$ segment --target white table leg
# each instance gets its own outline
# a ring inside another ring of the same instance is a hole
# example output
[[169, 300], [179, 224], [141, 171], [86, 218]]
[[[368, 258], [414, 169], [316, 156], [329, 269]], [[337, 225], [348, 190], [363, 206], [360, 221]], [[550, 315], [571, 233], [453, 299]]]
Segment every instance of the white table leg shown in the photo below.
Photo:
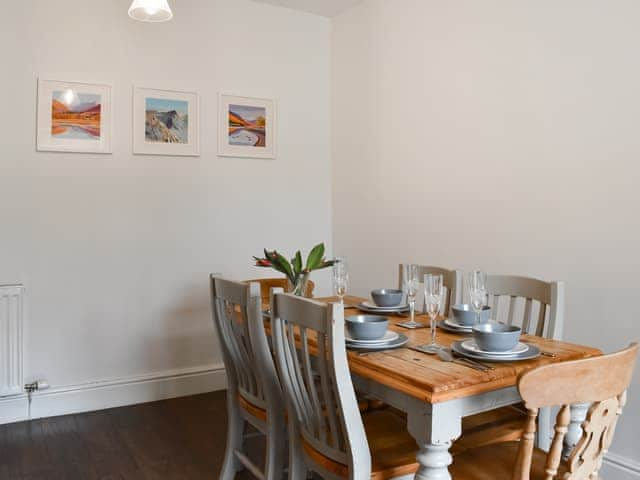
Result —
[[430, 405], [416, 400], [409, 405], [408, 412], [408, 430], [416, 440], [420, 449], [416, 459], [420, 466], [414, 478], [418, 480], [451, 480], [451, 476], [448, 470], [449, 465], [453, 462], [449, 449], [453, 441], [461, 435], [461, 428], [462, 411], [460, 402], [453, 401]]
[[583, 403], [579, 404], [574, 404], [570, 406], [570, 421], [567, 432], [564, 439], [563, 454], [564, 459], [568, 458], [571, 453], [581, 438], [583, 433], [582, 424], [585, 420], [590, 407], [590, 403]]

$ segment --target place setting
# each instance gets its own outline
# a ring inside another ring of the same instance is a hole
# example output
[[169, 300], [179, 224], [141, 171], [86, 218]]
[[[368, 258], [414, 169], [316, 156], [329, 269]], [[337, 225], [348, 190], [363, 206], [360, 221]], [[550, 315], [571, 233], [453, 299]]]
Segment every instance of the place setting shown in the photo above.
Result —
[[455, 353], [475, 360], [497, 362], [509, 362], [529, 360], [539, 357], [542, 353], [537, 346], [520, 341], [521, 327], [503, 324], [493, 321], [476, 325], [472, 328], [473, 338], [453, 342], [450, 349]]
[[408, 336], [388, 329], [389, 321], [387, 317], [375, 315], [362, 314], [350, 316], [345, 319], [345, 340], [347, 348], [361, 351], [361, 353], [395, 349], [402, 347], [408, 343]]
[[500, 323], [490, 319], [491, 309], [487, 305], [486, 273], [480, 271], [472, 271], [469, 277], [469, 291], [471, 299], [471, 305], [459, 305], [453, 307], [455, 323], [448, 323], [444, 321], [445, 329], [457, 329], [461, 332], [470, 333], [473, 337], [453, 342], [450, 350], [455, 354], [474, 360], [497, 362], [510, 362], [534, 359], [541, 355], [541, 351], [537, 346], [519, 341], [523, 330], [519, 326]]
[[470, 274], [469, 281], [470, 305], [462, 304], [452, 306], [453, 318], [439, 321], [443, 329], [451, 332], [469, 335], [472, 337], [453, 342], [450, 349], [436, 343], [436, 320], [442, 297], [442, 277], [438, 275], [425, 275], [425, 305], [431, 321], [431, 343], [409, 347], [413, 350], [429, 354], [436, 354], [444, 361], [458, 361], [463, 360], [476, 367], [489, 370], [494, 368], [478, 361], [501, 362], [509, 362], [533, 359], [542, 354], [538, 347], [520, 341], [521, 327], [504, 324], [490, 320], [491, 309], [487, 305], [486, 274], [481, 271], [475, 271]]
[[[452, 317], [443, 319], [437, 324], [440, 328], [451, 333], [468, 335], [472, 334], [472, 327], [477, 321], [477, 313], [471, 304], [456, 304], [451, 307]], [[479, 323], [485, 323], [489, 321], [491, 312], [491, 308], [486, 305], [481, 308]]]
[[409, 311], [410, 306], [405, 300], [405, 296], [403, 291], [399, 289], [378, 289], [371, 291], [371, 296], [372, 300], [365, 300], [356, 305], [355, 308], [368, 313], [379, 314], [401, 314]]

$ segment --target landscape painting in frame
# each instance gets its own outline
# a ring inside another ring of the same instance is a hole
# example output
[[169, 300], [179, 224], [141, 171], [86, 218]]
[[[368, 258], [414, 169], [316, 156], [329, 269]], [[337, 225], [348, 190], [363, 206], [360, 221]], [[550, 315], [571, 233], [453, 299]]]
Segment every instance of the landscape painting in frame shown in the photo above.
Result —
[[54, 151], [100, 153], [111, 153], [111, 86], [47, 80], [40, 79], [38, 83], [38, 109], [37, 148], [41, 151]]
[[198, 98], [196, 93], [167, 90], [159, 90], [137, 87], [134, 91], [134, 153], [139, 154], [166, 155], [190, 155], [195, 156], [199, 154], [198, 135]]
[[226, 156], [264, 158], [275, 158], [275, 104], [274, 100], [220, 94], [219, 155]]

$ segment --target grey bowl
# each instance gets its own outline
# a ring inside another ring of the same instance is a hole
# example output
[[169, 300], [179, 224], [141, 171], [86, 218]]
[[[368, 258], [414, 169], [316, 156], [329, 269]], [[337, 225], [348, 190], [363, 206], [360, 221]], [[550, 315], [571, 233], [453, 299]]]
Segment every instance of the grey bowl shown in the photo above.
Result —
[[372, 315], [355, 315], [346, 318], [346, 324], [350, 337], [356, 340], [376, 340], [382, 338], [385, 334], [389, 323], [387, 317]]
[[[467, 304], [457, 304], [452, 306], [453, 315], [455, 320], [461, 325], [467, 326], [471, 326], [475, 324], [476, 315], [471, 305]], [[490, 313], [491, 307], [488, 306], [484, 306], [482, 311], [480, 314], [480, 319], [481, 323], [485, 323], [489, 321], [490, 317]]]
[[398, 306], [402, 302], [403, 296], [403, 291], [398, 289], [379, 289], [371, 291], [371, 296], [375, 304], [379, 307], [393, 307]]
[[472, 328], [474, 338], [477, 345], [480, 349], [489, 352], [505, 352], [513, 349], [518, 343], [521, 333], [521, 327], [507, 325], [495, 322], [489, 322], [476, 325]]

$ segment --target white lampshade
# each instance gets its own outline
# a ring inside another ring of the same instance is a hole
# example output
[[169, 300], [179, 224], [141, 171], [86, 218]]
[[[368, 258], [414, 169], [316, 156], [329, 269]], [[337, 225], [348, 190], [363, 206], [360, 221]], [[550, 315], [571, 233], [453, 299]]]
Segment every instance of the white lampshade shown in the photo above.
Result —
[[135, 20], [147, 22], [162, 22], [171, 20], [173, 16], [172, 12], [167, 0], [133, 0], [133, 1], [128, 11], [129, 16]]

